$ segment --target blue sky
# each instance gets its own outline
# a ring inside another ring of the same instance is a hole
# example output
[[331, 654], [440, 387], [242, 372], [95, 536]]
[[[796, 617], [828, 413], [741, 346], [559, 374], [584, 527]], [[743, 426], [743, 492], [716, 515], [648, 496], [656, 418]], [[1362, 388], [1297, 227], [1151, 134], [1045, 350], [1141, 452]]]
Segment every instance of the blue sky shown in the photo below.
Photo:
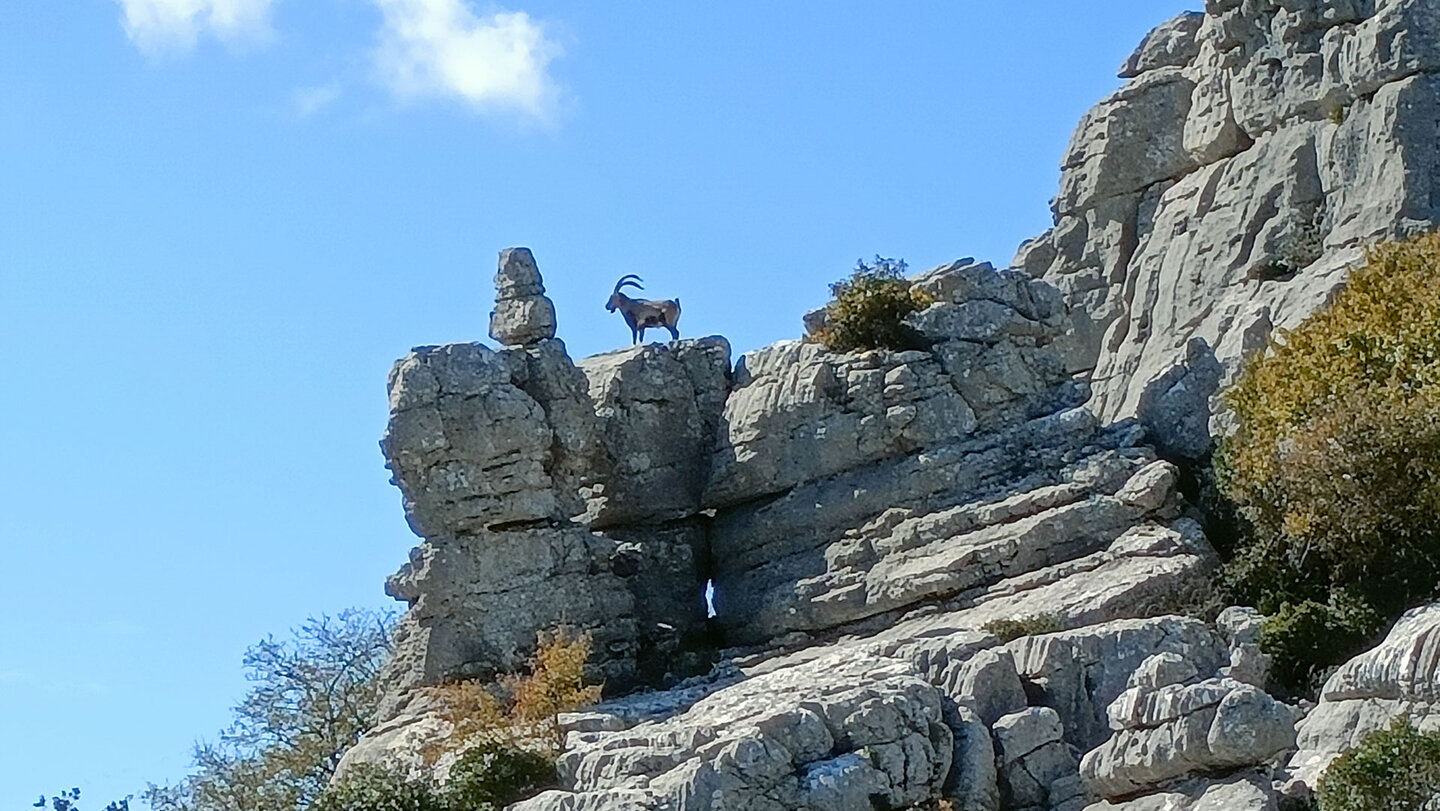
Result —
[[530, 245], [558, 307], [561, 334], [576, 357], [628, 344], [628, 329], [602, 305], [619, 275], [639, 272], [651, 294], [684, 299], [683, 335], [726, 334], [739, 352], [800, 333], [800, 319], [861, 256], [904, 257], [916, 271], [967, 254], [1005, 264], [1020, 241], [1047, 227], [1059, 157], [1081, 112], [1118, 85], [1113, 72], [1145, 32], [1188, 4], [1145, 0], [1035, 0], [1025, 3], [588, 3], [542, 0], [507, 8], [449, 0], [10, 0], [0, 3], [0, 416], [0, 539], [7, 613], [0, 631], [0, 808], [76, 784], [96, 801], [184, 775], [192, 742], [221, 728], [244, 689], [239, 656], [259, 637], [350, 606], [390, 606], [381, 585], [414, 544], [376, 445], [385, 422], [385, 373], [411, 345], [485, 339], [497, 251]]

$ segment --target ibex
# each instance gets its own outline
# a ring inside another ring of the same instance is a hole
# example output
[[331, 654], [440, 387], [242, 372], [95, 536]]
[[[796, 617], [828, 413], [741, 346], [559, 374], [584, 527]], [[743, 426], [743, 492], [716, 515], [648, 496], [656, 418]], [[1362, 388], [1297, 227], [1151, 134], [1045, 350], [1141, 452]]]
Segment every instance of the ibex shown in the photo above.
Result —
[[632, 332], [632, 345], [643, 341], [646, 328], [666, 327], [675, 341], [679, 339], [677, 324], [681, 311], [679, 299], [661, 300], [631, 299], [622, 293], [621, 289], [629, 285], [642, 290], [641, 278], [634, 274], [627, 274], [618, 281], [606, 306], [608, 312], [620, 311]]

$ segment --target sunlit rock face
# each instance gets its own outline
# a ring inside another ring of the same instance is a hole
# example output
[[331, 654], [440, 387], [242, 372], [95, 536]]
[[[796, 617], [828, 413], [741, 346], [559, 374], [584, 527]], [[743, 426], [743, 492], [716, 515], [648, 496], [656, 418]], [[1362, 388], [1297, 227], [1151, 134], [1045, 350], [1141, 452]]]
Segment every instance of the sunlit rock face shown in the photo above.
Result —
[[[724, 655], [727, 662], [709, 678], [641, 702], [625, 698], [575, 723], [576, 734], [600, 736], [567, 761], [567, 790], [543, 800], [558, 807], [664, 807], [704, 789], [734, 807], [865, 807], [877, 796], [899, 809], [945, 795], [983, 807], [1007, 796], [1084, 798], [1077, 764], [1095, 715], [1125, 681], [1067, 671], [1042, 650], [1008, 649], [984, 628], [996, 621], [1044, 615], [1055, 630], [1082, 634], [1053, 648], [1071, 661], [1099, 655], [1122, 669], [1182, 638], [1202, 660], [1216, 644], [1205, 628], [1081, 630], [1119, 619], [1160, 614], [1170, 594], [1202, 585], [1214, 555], [1177, 493], [1178, 471], [1141, 443], [1139, 425], [1104, 425], [1082, 406], [1089, 392], [1066, 365], [1067, 340], [1080, 316], [1066, 313], [1056, 288], [1024, 274], [962, 260], [913, 277], [936, 301], [911, 317], [917, 349], [837, 354], [811, 342], [785, 342], [745, 355], [731, 368], [729, 346], [719, 337], [635, 347], [573, 362], [554, 336], [494, 349], [475, 343], [418, 348], [397, 363], [390, 380], [391, 416], [382, 445], [412, 528], [424, 539], [386, 589], [408, 605], [390, 666], [385, 725], [346, 757], [346, 765], [393, 759], [446, 732], [419, 686], [522, 669], [538, 632], [560, 624], [591, 633], [593, 675], [617, 696], [639, 685], [668, 686]], [[502, 254], [497, 299], [544, 290], [529, 252]], [[775, 753], [762, 775], [726, 761], [730, 751]], [[1019, 751], [1035, 724], [1053, 732], [1041, 752]], [[1031, 717], [1029, 702], [1050, 690], [1057, 695], [1045, 718]], [[703, 592], [713, 580], [715, 617], [707, 620]], [[817, 713], [812, 735], [786, 727]], [[874, 703], [899, 707], [899, 715], [873, 716]], [[654, 731], [628, 732], [646, 720], [667, 725]], [[691, 727], [711, 728], [714, 738], [690, 738]], [[615, 755], [623, 731], [632, 760]], [[997, 723], [1014, 733], [992, 741]], [[1020, 785], [1033, 772], [1045, 785]]]
[[[342, 763], [397, 762], [424, 768], [418, 750], [450, 733], [419, 686], [522, 669], [540, 631], [561, 624], [593, 635], [592, 677], [605, 680], [607, 702], [561, 719], [570, 734], [559, 788], [523, 803], [525, 810], [932, 809], [942, 798], [961, 811], [1277, 810], [1283, 792], [1302, 798], [1329, 759], [1399, 713], [1436, 724], [1434, 607], [1409, 615], [1382, 646], [1340, 669], [1308, 717], [1268, 696], [1256, 612], [1230, 608], [1213, 624], [1174, 614], [1203, 599], [1216, 558], [1179, 489], [1179, 462], [1205, 457], [1217, 425], [1214, 400], [1244, 357], [1326, 300], [1371, 240], [1431, 228], [1440, 218], [1440, 0], [1214, 0], [1155, 29], [1121, 67], [1127, 83], [1084, 116], [1064, 157], [1053, 230], [1024, 245], [1009, 271], [965, 259], [911, 277], [936, 303], [910, 317], [914, 349], [836, 354], [811, 341], [783, 341], [734, 360], [723, 337], [634, 347], [572, 362], [533, 255], [523, 248], [502, 252], [490, 335], [499, 343], [419, 347], [397, 363], [390, 380], [390, 418], [382, 446], [411, 527], [423, 540], [386, 588], [408, 606], [389, 668], [385, 719]], [[706, 617], [706, 584], [713, 584], [715, 617]]]
[[691, 657], [705, 635], [706, 615], [703, 592], [709, 549], [700, 500], [721, 405], [729, 388], [729, 346], [719, 337], [634, 348], [575, 364], [553, 332], [553, 314], [536, 330], [507, 321], [508, 302], [543, 300], [543, 281], [528, 249], [511, 249], [501, 253], [492, 334], [513, 344], [494, 349], [475, 343], [418, 348], [396, 363], [390, 377], [390, 420], [381, 444], [411, 527], [424, 541], [386, 585], [388, 594], [409, 604], [388, 674], [393, 704], [413, 686], [519, 670], [534, 649], [537, 633], [560, 625], [592, 634], [592, 669], [613, 691], [664, 681], [704, 663]]
[[[1068, 307], [1091, 314], [1095, 328], [1081, 335], [1068, 359], [1074, 369], [1092, 369], [1093, 408], [1104, 421], [1140, 415], [1160, 443], [1192, 457], [1208, 451], [1208, 443], [1196, 442], [1194, 418], [1172, 438], [1173, 411], [1147, 416], [1147, 405], [1169, 393], [1187, 403], [1207, 400], [1276, 327], [1292, 326], [1326, 300], [1371, 241], [1434, 229], [1440, 217], [1440, 7], [1432, 0], [1350, 0], [1320, 3], [1228, 0], [1206, 3], [1204, 14], [1185, 14], [1152, 33], [1120, 70], [1130, 81], [1084, 116], [1064, 157], [1053, 230], [1023, 245], [1013, 264], [1060, 287]], [[1197, 338], [1224, 372], [1178, 375], [1175, 369], [1214, 362], [1195, 358]]]

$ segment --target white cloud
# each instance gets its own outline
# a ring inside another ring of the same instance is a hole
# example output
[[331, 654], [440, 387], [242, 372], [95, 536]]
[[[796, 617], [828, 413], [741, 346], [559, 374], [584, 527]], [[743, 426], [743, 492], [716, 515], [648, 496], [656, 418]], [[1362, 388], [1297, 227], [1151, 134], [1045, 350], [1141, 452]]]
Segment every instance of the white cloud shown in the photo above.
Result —
[[229, 43], [262, 40], [270, 35], [270, 10], [275, 0], [116, 0], [122, 6], [124, 27], [131, 41], [142, 50], [154, 54], [186, 51], [193, 48], [200, 36], [207, 33]]
[[304, 118], [315, 114], [328, 107], [340, 98], [342, 94], [342, 86], [337, 82], [331, 82], [326, 84], [299, 88], [293, 91], [292, 96], [293, 107], [300, 117]]
[[523, 12], [475, 13], [464, 0], [372, 0], [384, 14], [381, 43], [374, 56], [380, 80], [401, 97], [453, 97], [481, 110], [509, 109], [543, 122], [552, 118], [559, 92], [547, 69], [551, 60], [560, 55], [560, 47], [547, 37], [544, 26]]

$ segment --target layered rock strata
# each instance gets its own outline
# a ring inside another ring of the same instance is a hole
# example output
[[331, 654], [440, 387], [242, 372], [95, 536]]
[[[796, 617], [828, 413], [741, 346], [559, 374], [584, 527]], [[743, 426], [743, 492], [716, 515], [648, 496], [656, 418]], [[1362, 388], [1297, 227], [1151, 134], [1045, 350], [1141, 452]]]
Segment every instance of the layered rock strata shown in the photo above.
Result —
[[516, 806], [516, 811], [574, 811], [578, 809], [715, 809], [868, 811], [876, 807], [911, 808], [937, 796], [951, 768], [953, 733], [942, 721], [941, 694], [899, 660], [839, 654], [750, 679], [710, 695], [679, 714], [617, 733], [573, 733], [561, 762], [562, 780], [578, 790], [549, 792]]
[[1394, 719], [1405, 716], [1420, 730], [1440, 729], [1440, 603], [1413, 610], [1404, 615], [1379, 646], [1347, 662], [1326, 681], [1318, 704], [1299, 725], [1298, 751], [1290, 761], [1286, 793], [1301, 798], [1308, 797], [1332, 759], [1357, 745], [1367, 735], [1388, 728]]
[[[1178, 383], [1175, 368], [1208, 364], [1195, 353], [1212, 355], [1224, 372], [1189, 375], [1184, 402], [1204, 402], [1277, 327], [1290, 327], [1326, 300], [1370, 241], [1433, 229], [1440, 220], [1440, 75], [1440, 4], [1433, 0], [1348, 0], [1344, 2], [1296, 3], [1273, 0], [1206, 0], [1204, 14], [1185, 14], [1152, 33], [1120, 71], [1130, 81], [1084, 116], [1065, 155], [1053, 229], [1022, 247], [1013, 264], [1062, 288], [1068, 307], [1092, 315], [1094, 328], [1080, 333], [1069, 357], [1072, 368], [1093, 368], [1094, 410], [1106, 421], [1141, 414], [1146, 400], [1163, 396]], [[1193, 409], [1187, 437], [1173, 438], [1179, 452], [1199, 456], [1209, 444], [1195, 441]], [[1171, 442], [1171, 422], [1163, 415], [1147, 421], [1160, 443]]]
[[[411, 527], [424, 541], [386, 585], [389, 594], [410, 604], [387, 675], [395, 698], [418, 685], [517, 670], [534, 648], [537, 632], [560, 624], [593, 634], [595, 675], [614, 689], [664, 680], [703, 631], [707, 620], [701, 590], [708, 559], [707, 528], [699, 507], [708, 451], [729, 382], [729, 350], [722, 338], [624, 350], [576, 366], [553, 334], [553, 317], [549, 330], [498, 330], [526, 343], [494, 350], [475, 343], [418, 348], [396, 364], [389, 381], [391, 418], [381, 444]], [[508, 303], [539, 295], [544, 288], [529, 251], [514, 249], [502, 252], [497, 280], [497, 324]]]
[[[1054, 287], [1020, 274], [962, 261], [915, 277], [937, 302], [911, 319], [924, 348], [906, 352], [832, 353], [813, 343], [786, 342], [744, 356], [731, 371], [728, 348], [720, 338], [643, 346], [572, 363], [557, 338], [532, 336], [496, 351], [474, 343], [418, 348], [397, 364], [390, 380], [391, 420], [382, 444], [412, 527], [424, 540], [387, 588], [409, 604], [389, 669], [388, 721], [346, 758], [349, 764], [387, 758], [447, 733], [417, 686], [519, 669], [541, 630], [562, 624], [592, 633], [594, 674], [612, 691], [673, 682], [704, 656], [703, 628], [714, 622], [731, 650], [729, 668], [684, 689], [575, 722], [604, 750], [648, 723], [675, 730], [712, 720], [711, 710], [798, 678], [827, 657], [868, 662], [869, 671], [904, 674], [937, 696], [928, 776], [900, 776], [839, 726], [830, 745], [780, 760], [763, 774], [733, 773], [717, 752], [776, 748], [767, 736], [737, 730], [726, 745], [696, 739], [668, 768], [617, 782], [610, 766], [571, 768], [564, 803], [643, 802], [666, 808], [705, 781], [723, 781], [733, 802], [856, 803], [884, 795], [907, 803], [945, 791], [983, 806], [1004, 795], [1035, 805], [1084, 799], [1076, 764], [1124, 679], [1100, 679], [1084, 661], [1132, 667], [1176, 638], [1196, 636], [1164, 624], [1091, 633], [1087, 625], [1162, 613], [1171, 594], [1203, 585], [1214, 555], [1176, 493], [1177, 471], [1143, 444], [1138, 425], [1103, 426], [1081, 405], [1088, 392], [1067, 371], [1058, 342], [1071, 326]], [[1081, 647], [1006, 648], [984, 628], [994, 621], [1035, 618], [1074, 632], [1048, 644]], [[503, 253], [496, 300], [543, 289], [528, 252]], [[1044, 728], [1055, 738], [1023, 752], [1034, 697], [1048, 697]], [[706, 621], [701, 594], [713, 576], [717, 617]], [[1220, 647], [1202, 628], [1195, 655]], [[639, 753], [659, 745], [644, 736], [625, 745]]]

